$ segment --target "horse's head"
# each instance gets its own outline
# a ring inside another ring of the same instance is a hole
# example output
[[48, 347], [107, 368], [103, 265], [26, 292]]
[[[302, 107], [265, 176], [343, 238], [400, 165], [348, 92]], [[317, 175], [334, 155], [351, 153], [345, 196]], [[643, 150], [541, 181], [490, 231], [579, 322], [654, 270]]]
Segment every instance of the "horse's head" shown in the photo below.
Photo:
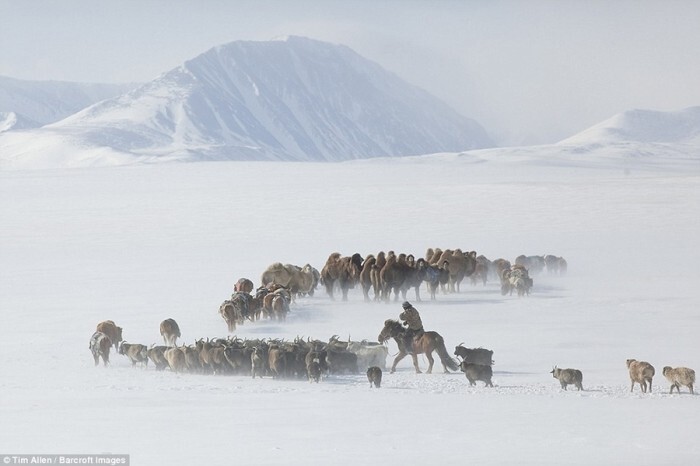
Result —
[[383, 343], [391, 338], [395, 337], [400, 334], [403, 330], [401, 323], [397, 321], [392, 319], [385, 320], [384, 326], [378, 337], [378, 342]]

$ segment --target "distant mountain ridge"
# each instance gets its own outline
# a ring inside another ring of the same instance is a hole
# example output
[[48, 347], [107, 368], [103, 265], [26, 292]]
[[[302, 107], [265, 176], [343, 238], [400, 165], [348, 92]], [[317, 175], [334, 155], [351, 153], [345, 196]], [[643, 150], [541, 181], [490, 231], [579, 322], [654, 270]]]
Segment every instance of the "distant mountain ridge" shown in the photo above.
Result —
[[18, 169], [105, 166], [182, 161], [236, 160], [287, 161], [341, 161], [364, 158], [453, 153], [461, 153], [461, 159], [492, 162], [505, 161], [601, 166], [616, 160], [627, 167], [642, 162], [652, 168], [676, 159], [694, 169], [700, 160], [700, 106], [673, 112], [632, 110], [618, 114], [554, 145], [495, 148], [483, 128], [424, 91], [409, 84], [346, 47], [298, 37], [281, 40], [264, 42], [239, 41], [217, 46], [148, 82], [120, 95], [100, 101], [55, 123], [32, 129], [38, 123], [20, 113], [0, 110], [0, 169]]
[[660, 111], [636, 109], [623, 112], [566, 139], [557, 143], [563, 145], [608, 144], [629, 142], [650, 143], [669, 143], [692, 144], [700, 145], [700, 106], [694, 106], [678, 111], [664, 112]]
[[0, 76], [0, 120], [0, 132], [4, 131], [37, 127], [58, 121], [83, 109], [99, 101], [119, 95], [135, 87], [135, 84], [108, 84], [53, 81], [37, 81], [21, 80], [8, 77]]
[[[215, 47], [152, 81], [119, 96], [102, 101], [34, 133], [32, 138], [51, 138], [55, 142], [65, 141], [65, 147], [55, 149], [68, 155], [68, 146], [79, 146], [81, 161], [90, 162], [90, 148], [110, 153], [110, 164], [118, 157], [124, 162], [171, 160], [258, 160], [335, 161], [380, 156], [399, 156], [490, 147], [495, 145], [478, 123], [457, 113], [446, 104], [422, 90], [407, 83], [346, 47], [299, 37], [290, 37], [285, 40], [258, 42], [239, 41]], [[21, 157], [36, 157], [31, 149], [24, 147]], [[16, 134], [13, 147], [21, 147]], [[0, 139], [0, 157], [4, 145]]]

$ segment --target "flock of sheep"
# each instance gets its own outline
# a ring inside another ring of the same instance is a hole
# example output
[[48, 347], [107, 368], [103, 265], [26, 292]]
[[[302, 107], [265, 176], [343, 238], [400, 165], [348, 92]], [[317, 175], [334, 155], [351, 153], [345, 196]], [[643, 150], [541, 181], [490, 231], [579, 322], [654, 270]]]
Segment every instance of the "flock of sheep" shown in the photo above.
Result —
[[[631, 393], [634, 389], [634, 385], [639, 383], [642, 393], [652, 392], [652, 379], [655, 374], [655, 369], [651, 364], [645, 361], [638, 361], [635, 359], [627, 359], [626, 363], [631, 381]], [[687, 387], [692, 395], [694, 394], [695, 370], [684, 367], [673, 368], [669, 366], [665, 366], [662, 371], [663, 375], [671, 384], [670, 393], [673, 393], [674, 387], [680, 395], [680, 386]], [[580, 370], [574, 369], [560, 369], [555, 367], [552, 371], [553, 377], [559, 380], [563, 389], [566, 390], [567, 385], [575, 385], [578, 390], [583, 390], [582, 384], [583, 376]]]
[[[530, 273], [536, 274], [546, 268], [550, 274], [566, 274], [567, 264], [563, 258], [555, 256], [519, 256], [513, 265], [505, 259], [489, 260], [473, 251], [465, 253], [458, 249], [445, 251], [430, 248], [423, 259], [414, 260], [412, 255], [382, 252], [362, 258], [359, 254], [343, 257], [338, 253], [331, 254], [320, 273], [310, 265], [300, 267], [288, 264], [274, 263], [263, 272], [261, 279], [262, 285], [252, 294], [254, 286], [251, 280], [242, 278], [235, 284], [233, 296], [219, 307], [219, 313], [227, 324], [229, 333], [233, 333], [238, 325], [265, 317], [284, 321], [293, 300], [300, 295], [313, 295], [318, 283], [322, 284], [332, 300], [336, 289], [340, 289], [345, 300], [348, 290], [358, 284], [362, 287], [365, 300], [370, 301], [369, 292], [373, 291], [375, 300], [389, 301], [392, 291], [397, 299], [415, 287], [416, 299], [420, 300], [419, 286], [425, 281], [432, 300], [440, 287], [446, 292], [459, 292], [460, 282], [467, 277], [485, 284], [491, 275], [501, 280], [501, 293], [505, 295], [514, 291], [520, 296], [528, 294], [533, 284]], [[122, 329], [112, 321], [99, 322], [89, 345], [96, 367], [101, 357], [105, 366], [109, 363], [109, 354], [112, 347], [130, 360], [133, 366], [140, 364], [145, 368], [151, 360], [158, 370], [169, 369], [176, 372], [249, 375], [253, 377], [302, 378], [318, 382], [323, 374], [358, 373], [360, 368], [365, 368], [370, 386], [380, 387], [388, 353], [386, 345], [374, 342], [342, 342], [335, 335], [326, 342], [297, 338], [292, 342], [276, 339], [251, 340], [235, 338], [197, 340], [194, 345], [177, 346], [176, 342], [180, 335], [179, 325], [172, 319], [166, 319], [159, 325], [165, 346], [130, 344], [122, 341]], [[460, 366], [471, 386], [480, 381], [492, 387], [492, 351], [481, 348], [471, 349], [458, 345], [453, 353], [462, 360]], [[650, 391], [655, 368], [647, 362], [627, 359], [632, 391], [637, 382], [644, 393]], [[695, 372], [690, 368], [665, 366], [662, 372], [671, 385], [670, 393], [684, 385], [694, 394]], [[565, 391], [569, 384], [583, 391], [583, 373], [576, 369], [562, 369], [555, 367], [551, 372]]]

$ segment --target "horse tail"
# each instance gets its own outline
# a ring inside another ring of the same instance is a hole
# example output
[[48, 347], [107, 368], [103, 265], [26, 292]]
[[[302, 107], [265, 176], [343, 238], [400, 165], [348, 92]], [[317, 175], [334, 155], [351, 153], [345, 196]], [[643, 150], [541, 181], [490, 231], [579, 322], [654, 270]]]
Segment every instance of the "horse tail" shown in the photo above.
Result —
[[444, 339], [438, 334], [436, 341], [436, 351], [442, 363], [448, 368], [453, 371], [459, 370], [459, 366], [455, 360], [450, 356], [445, 346]]

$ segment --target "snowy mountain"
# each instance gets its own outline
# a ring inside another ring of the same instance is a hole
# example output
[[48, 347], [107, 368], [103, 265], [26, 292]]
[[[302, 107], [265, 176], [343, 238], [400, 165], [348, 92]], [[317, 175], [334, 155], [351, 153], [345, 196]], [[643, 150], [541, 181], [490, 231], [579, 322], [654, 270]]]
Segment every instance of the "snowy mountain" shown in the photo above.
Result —
[[559, 145], [575, 145], [608, 144], [637, 142], [642, 143], [672, 143], [700, 145], [700, 105], [673, 112], [666, 112], [636, 109], [621, 113], [615, 116], [560, 142]]
[[[95, 148], [110, 154], [109, 163], [164, 160], [267, 160], [332, 161], [379, 156], [400, 156], [488, 147], [494, 145], [481, 126], [420, 89], [412, 86], [346, 47], [298, 37], [290, 37], [284, 40], [261, 42], [235, 42], [215, 47], [152, 81], [123, 95], [100, 102], [44, 129], [0, 141], [0, 154], [6, 157], [52, 157], [66, 165], [104, 163], [93, 158]], [[47, 137], [57, 143], [47, 155]], [[12, 151], [10, 145], [21, 149], [22, 155]], [[41, 152], [30, 147], [35, 144], [41, 144]]]
[[127, 85], [82, 83], [51, 81], [29, 81], [0, 76], [0, 132], [4, 131], [37, 127], [58, 121], [99, 101], [119, 95], [135, 87], [132, 83]]

